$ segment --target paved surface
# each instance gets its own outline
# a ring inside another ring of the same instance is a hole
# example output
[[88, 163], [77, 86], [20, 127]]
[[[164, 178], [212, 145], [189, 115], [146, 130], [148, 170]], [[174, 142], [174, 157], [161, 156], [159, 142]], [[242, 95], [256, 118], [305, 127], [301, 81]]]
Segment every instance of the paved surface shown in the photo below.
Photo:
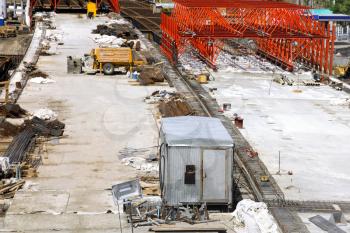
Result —
[[[219, 88], [216, 97], [219, 103], [232, 103], [232, 109], [230, 114], [237, 113], [244, 118], [244, 128], [241, 132], [256, 150], [264, 163], [272, 174], [276, 174], [278, 170], [278, 155], [281, 151], [281, 175], [274, 176], [284, 193], [287, 199], [302, 200], [327, 200], [350, 201], [350, 173], [348, 167], [350, 160], [349, 154], [350, 146], [346, 139], [350, 137], [350, 113], [349, 104], [341, 105], [350, 95], [335, 90], [327, 86], [315, 87], [300, 87], [302, 93], [295, 93], [296, 87], [283, 86], [271, 81], [271, 75], [224, 72], [218, 72], [216, 81], [210, 83], [209, 86]], [[292, 171], [293, 175], [287, 175], [288, 171]]]
[[30, 190], [18, 192], [5, 218], [4, 228], [27, 232], [47, 232], [59, 230], [63, 232], [114, 232], [119, 226], [117, 215], [106, 213], [117, 210], [111, 197], [109, 188], [115, 183], [132, 179], [136, 176], [136, 172], [133, 168], [122, 165], [118, 157], [121, 151], [147, 148], [146, 153], [151, 153], [153, 148], [157, 143], [158, 130], [149, 105], [143, 103], [143, 98], [159, 87], [143, 87], [130, 85], [124, 76], [97, 76], [71, 75], [66, 73], [66, 57], [70, 55], [81, 56], [95, 46], [93, 41], [89, 38], [91, 30], [106, 19], [87, 20], [79, 18], [75, 15], [56, 15], [57, 32], [62, 33], [64, 45], [58, 47], [58, 55], [40, 57], [38, 67], [49, 74], [57, 83], [45, 84], [28, 83], [19, 101], [22, 107], [30, 111], [45, 107], [49, 108], [58, 113], [58, 118], [66, 124], [65, 137], [57, 141], [49, 142], [46, 147], [47, 152], [44, 156], [44, 163], [39, 169], [39, 177], [30, 179], [28, 183], [34, 184]]

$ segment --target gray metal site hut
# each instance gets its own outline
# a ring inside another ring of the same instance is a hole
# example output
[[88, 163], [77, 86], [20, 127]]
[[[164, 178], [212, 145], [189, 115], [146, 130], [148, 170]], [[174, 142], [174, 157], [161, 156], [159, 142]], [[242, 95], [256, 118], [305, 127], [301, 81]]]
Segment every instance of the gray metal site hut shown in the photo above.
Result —
[[163, 118], [161, 123], [160, 138], [161, 142], [160, 149], [160, 180], [162, 197], [164, 202], [170, 206], [177, 206], [183, 204], [198, 204], [203, 203], [219, 205], [230, 205], [232, 201], [233, 163], [233, 150], [234, 144], [233, 140], [219, 119], [215, 118], [188, 116], [180, 117]]

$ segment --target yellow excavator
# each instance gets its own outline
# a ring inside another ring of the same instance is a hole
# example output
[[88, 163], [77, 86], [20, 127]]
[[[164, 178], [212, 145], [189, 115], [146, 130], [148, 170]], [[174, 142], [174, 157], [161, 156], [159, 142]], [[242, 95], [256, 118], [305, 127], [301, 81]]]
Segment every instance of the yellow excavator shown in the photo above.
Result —
[[335, 75], [340, 79], [350, 79], [350, 60], [348, 64], [349, 65], [341, 66], [337, 66], [335, 69]]

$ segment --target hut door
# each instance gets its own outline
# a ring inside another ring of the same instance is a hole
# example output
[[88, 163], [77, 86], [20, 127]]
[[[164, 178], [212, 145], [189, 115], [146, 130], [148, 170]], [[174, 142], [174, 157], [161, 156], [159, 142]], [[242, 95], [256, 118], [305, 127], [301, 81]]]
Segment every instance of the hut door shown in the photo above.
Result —
[[226, 150], [203, 150], [203, 174], [202, 172], [203, 178], [203, 201], [218, 201], [222, 200], [222, 201], [226, 200], [226, 164], [225, 162], [226, 158], [225, 153], [226, 155]]

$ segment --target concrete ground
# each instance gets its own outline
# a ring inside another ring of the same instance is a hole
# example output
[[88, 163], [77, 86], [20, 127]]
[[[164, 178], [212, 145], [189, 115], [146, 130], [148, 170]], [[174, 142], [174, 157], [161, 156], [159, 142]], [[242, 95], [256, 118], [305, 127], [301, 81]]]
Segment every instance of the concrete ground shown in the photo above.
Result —
[[[349, 102], [345, 101], [350, 98], [348, 94], [335, 90], [328, 86], [313, 87], [299, 86], [283, 86], [272, 81], [272, 74], [258, 74], [223, 72], [217, 72], [216, 79], [206, 86], [211, 87], [217, 87], [218, 91], [215, 96], [220, 104], [225, 103], [232, 103], [232, 110], [227, 115], [238, 114], [244, 118], [244, 127], [241, 131], [246, 138], [251, 144], [276, 180], [285, 194], [286, 199], [301, 200], [327, 200], [350, 201], [350, 172], [348, 168], [350, 161], [349, 153], [350, 147], [348, 140], [350, 136], [350, 115]], [[281, 152], [281, 175], [275, 175], [278, 171], [278, 157]], [[289, 170], [293, 175], [287, 175]], [[295, 90], [301, 89], [301, 93]]]
[[57, 55], [39, 57], [38, 68], [48, 73], [56, 83], [46, 84], [29, 83], [19, 100], [19, 104], [30, 112], [42, 108], [49, 108], [58, 113], [58, 119], [66, 123], [66, 130], [63, 138], [48, 143], [38, 177], [29, 179], [27, 183], [32, 185], [31, 189], [18, 192], [5, 218], [4, 228], [24, 232], [49, 232], [53, 231], [72, 232], [114, 232], [119, 226], [117, 215], [108, 213], [117, 211], [113, 202], [110, 189], [113, 184], [135, 178], [137, 174], [135, 170], [120, 163], [118, 156], [120, 151], [139, 149], [147, 149], [145, 153], [152, 153], [154, 148], [157, 144], [158, 130], [152, 112], [151, 105], [146, 105], [142, 99], [160, 87], [144, 87], [131, 85], [125, 76], [104, 76], [100, 75], [92, 76], [66, 74], [66, 56], [82, 56], [96, 46], [90, 38], [91, 31], [98, 24], [104, 22], [105, 18], [98, 18], [94, 20], [81, 19], [76, 15], [61, 14], [56, 16], [57, 32], [62, 33], [64, 45], [58, 47]]

